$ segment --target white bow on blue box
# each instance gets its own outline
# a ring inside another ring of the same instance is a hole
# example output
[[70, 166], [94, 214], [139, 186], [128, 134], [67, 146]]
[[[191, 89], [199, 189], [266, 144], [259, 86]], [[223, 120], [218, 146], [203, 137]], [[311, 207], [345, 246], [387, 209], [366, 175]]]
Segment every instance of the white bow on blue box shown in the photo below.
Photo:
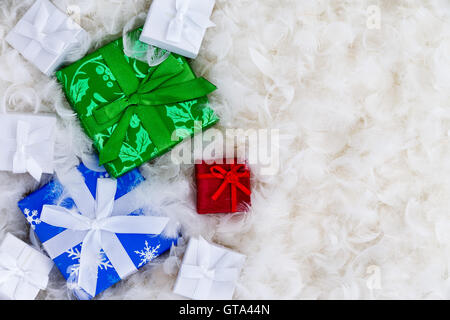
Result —
[[207, 28], [214, 26], [210, 19], [211, 14], [215, 4], [215, 0], [153, 0], [140, 40], [151, 45], [176, 53], [189, 58], [195, 58], [198, 54]]
[[40, 70], [47, 75], [51, 75], [68, 58], [69, 54], [73, 52], [74, 48], [81, 45], [88, 37], [87, 33], [69, 17], [58, 9], [51, 3], [47, 0], [37, 0], [34, 4], [19, 21], [6, 37], [6, 41], [23, 55], [26, 59], [32, 63]]
[[89, 299], [100, 293], [112, 285], [128, 276], [170, 248], [177, 240], [177, 236], [166, 235], [163, 231], [170, 219], [164, 217], [143, 214], [139, 200], [140, 190], [136, 187], [144, 180], [138, 170], [133, 170], [117, 179], [107, 178], [108, 174], [104, 171], [100, 172], [87, 168], [83, 163], [77, 167], [58, 175], [58, 179], [51, 182], [19, 202], [19, 206], [42, 243], [44, 248], [68, 281], [69, 288], [73, 290], [73, 294], [80, 299]]

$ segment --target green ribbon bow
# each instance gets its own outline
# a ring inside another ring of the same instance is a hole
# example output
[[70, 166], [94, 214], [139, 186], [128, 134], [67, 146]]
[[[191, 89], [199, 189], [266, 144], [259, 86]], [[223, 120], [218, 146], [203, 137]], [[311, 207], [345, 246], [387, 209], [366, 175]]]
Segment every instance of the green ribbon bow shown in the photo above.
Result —
[[[170, 147], [172, 139], [172, 134], [162, 120], [155, 107], [170, 104], [182, 102], [202, 97], [217, 89], [214, 85], [202, 77], [186, 81], [182, 77], [183, 68], [174, 56], [170, 55], [164, 62], [152, 69], [140, 83], [132, 68], [127, 62], [119, 47], [115, 46], [100, 49], [103, 57], [124, 93], [124, 96], [113, 102], [102, 106], [93, 112], [94, 117], [97, 123], [104, 124], [116, 118], [119, 123], [99, 154], [100, 166], [118, 158], [123, 143], [132, 117], [136, 113], [141, 120], [143, 126], [147, 131], [151, 139], [157, 148], [162, 149]], [[180, 78], [180, 82], [173, 85], [174, 81], [166, 82]]]

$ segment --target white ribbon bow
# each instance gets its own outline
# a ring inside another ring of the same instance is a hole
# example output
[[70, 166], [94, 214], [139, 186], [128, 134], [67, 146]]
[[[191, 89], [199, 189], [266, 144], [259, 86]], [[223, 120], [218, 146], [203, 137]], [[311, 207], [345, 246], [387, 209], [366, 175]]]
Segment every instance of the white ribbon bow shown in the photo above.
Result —
[[[78, 283], [88, 294], [95, 297], [98, 275], [98, 264], [100, 253], [102, 249], [119, 275], [122, 279], [137, 270], [135, 265], [123, 247], [116, 234], [160, 234], [170, 219], [162, 217], [140, 216], [126, 216], [134, 210], [126, 212], [117, 212], [114, 199], [117, 187], [117, 181], [112, 179], [98, 179], [96, 199], [95, 201], [84, 183], [71, 172], [64, 178], [72, 184], [69, 186], [63, 182], [64, 187], [68, 187], [70, 196], [75, 202], [80, 214], [58, 206], [44, 205], [40, 219], [44, 222], [53, 226], [67, 228], [63, 232], [42, 244], [50, 256], [54, 258], [82, 242]], [[129, 193], [117, 200], [119, 211], [124, 207], [136, 205], [130, 202], [130, 198], [126, 197]]]
[[[46, 32], [45, 29], [49, 23], [51, 16], [43, 1], [41, 3], [39, 9], [33, 22], [31, 23], [25, 20], [22, 21], [17, 25], [16, 32], [21, 35], [37, 42], [41, 48], [48, 52], [57, 56], [61, 54], [67, 42], [67, 39], [71, 39], [73, 33], [68, 30], [53, 32]], [[25, 50], [24, 55], [27, 59], [32, 60], [37, 56], [39, 50], [31, 50], [30, 47]]]
[[43, 133], [44, 128], [41, 130], [35, 130], [34, 132], [30, 132], [31, 124], [23, 120], [19, 120], [17, 124], [16, 137], [15, 145], [16, 150], [13, 157], [13, 173], [22, 173], [29, 172], [33, 178], [39, 181], [43, 173], [43, 169], [30, 153], [30, 147], [36, 144], [44, 142]]
[[205, 29], [215, 26], [215, 24], [208, 17], [201, 13], [196, 11], [190, 7], [191, 0], [176, 0], [176, 11], [175, 15], [171, 21], [170, 21], [166, 37], [167, 40], [177, 43], [179, 43], [182, 37], [183, 31], [185, 32], [185, 39], [191, 43], [198, 43], [201, 37], [197, 30], [196, 32], [195, 26]]
[[[5, 252], [0, 252], [0, 284], [5, 283], [16, 277], [18, 281], [17, 281], [14, 288], [13, 293], [12, 299], [17, 299], [15, 298], [18, 288], [20, 287], [21, 283], [26, 282], [35, 287], [41, 290], [46, 289], [48, 282], [48, 274], [41, 272], [38, 270], [28, 268], [24, 268], [18, 263], [19, 258], [15, 258], [9, 254]], [[21, 254], [23, 254], [23, 250]]]
[[213, 286], [214, 282], [227, 282], [236, 281], [239, 276], [239, 269], [237, 268], [224, 267], [223, 265], [226, 260], [227, 253], [224, 253], [220, 259], [214, 264], [211, 263], [211, 245], [201, 237], [199, 236], [197, 258], [197, 265], [189, 265], [183, 264], [180, 269], [180, 276], [189, 279], [197, 279], [198, 281], [195, 291], [193, 295], [193, 299], [207, 299], [210, 297], [210, 293]]

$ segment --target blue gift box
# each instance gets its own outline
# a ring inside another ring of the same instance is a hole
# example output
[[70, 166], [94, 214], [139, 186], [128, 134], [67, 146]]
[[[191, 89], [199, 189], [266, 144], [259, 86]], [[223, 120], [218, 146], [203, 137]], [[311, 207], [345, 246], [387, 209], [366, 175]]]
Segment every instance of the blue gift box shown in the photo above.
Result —
[[[49, 225], [39, 219], [44, 205], [57, 205], [71, 210], [75, 205], [74, 201], [70, 198], [62, 185], [56, 178], [40, 189], [32, 193], [17, 204], [25, 216], [28, 222], [42, 243], [54, 237], [67, 229]], [[122, 245], [136, 267], [138, 269], [171, 248], [172, 244], [176, 244], [177, 238], [168, 238], [163, 235], [131, 234], [116, 234]], [[53, 259], [55, 263], [63, 275], [68, 281], [72, 281], [77, 277], [81, 248], [81, 243]], [[104, 253], [98, 263], [98, 277], [96, 291], [97, 295], [114, 284], [121, 280], [118, 274]], [[145, 180], [136, 168], [128, 173], [117, 179], [117, 191], [115, 197], [116, 200], [132, 190]], [[80, 164], [77, 168], [83, 177], [86, 185], [94, 198], [96, 197], [97, 179], [109, 177], [107, 173], [90, 170], [84, 164]], [[142, 208], [129, 214], [130, 215], [139, 215], [143, 214]]]

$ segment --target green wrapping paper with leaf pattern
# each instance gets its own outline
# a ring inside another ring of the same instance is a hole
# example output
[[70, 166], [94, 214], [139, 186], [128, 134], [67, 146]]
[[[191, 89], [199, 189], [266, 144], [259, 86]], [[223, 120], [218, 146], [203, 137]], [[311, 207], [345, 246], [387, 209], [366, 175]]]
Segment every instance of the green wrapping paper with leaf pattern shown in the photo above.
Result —
[[[206, 95], [217, 88], [202, 77], [197, 78], [184, 57], [172, 54], [163, 62], [157, 66], [150, 66], [144, 62], [124, 55], [122, 37], [56, 73], [57, 78], [62, 85], [69, 102], [77, 114], [86, 133], [93, 140], [95, 148], [98, 149], [100, 162], [112, 176], [118, 177], [146, 162], [167, 152], [186, 137], [191, 136], [199, 130], [208, 128], [220, 121], [210, 107]], [[143, 46], [136, 36], [132, 34], [136, 46]], [[139, 28], [131, 32], [141, 32]]]

